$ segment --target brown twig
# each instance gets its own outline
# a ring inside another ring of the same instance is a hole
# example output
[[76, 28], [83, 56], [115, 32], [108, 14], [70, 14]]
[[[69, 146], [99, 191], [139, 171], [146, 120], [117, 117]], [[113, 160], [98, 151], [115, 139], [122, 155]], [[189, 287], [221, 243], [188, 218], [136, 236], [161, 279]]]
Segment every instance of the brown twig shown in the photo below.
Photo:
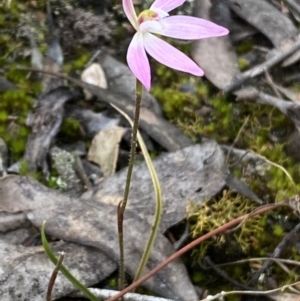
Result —
[[73, 166], [76, 173], [80, 179], [85, 188], [85, 189], [90, 190], [92, 187], [91, 183], [85, 171], [80, 157], [76, 154], [74, 155], [75, 159]]
[[[255, 209], [250, 213], [249, 214], [241, 223], [234, 228], [227, 231], [225, 232], [228, 234], [234, 232], [243, 226], [249, 218], [253, 217], [257, 211], [266, 206], [270, 206], [268, 205], [265, 205], [261, 206]], [[279, 207], [283, 206], [287, 206], [290, 207], [290, 205], [284, 202], [280, 203], [274, 204], [274, 206]]]
[[225, 271], [220, 269], [219, 267], [215, 265], [209, 257], [205, 257], [204, 261], [208, 264], [210, 268], [214, 270], [217, 274], [226, 280], [230, 283], [237, 287], [242, 288], [240, 289], [251, 290], [255, 290], [255, 289], [251, 287], [238, 282], [230, 277], [229, 276]]
[[293, 46], [286, 50], [279, 52], [271, 58], [263, 63], [256, 66], [234, 77], [228, 85], [224, 88], [223, 92], [226, 93], [231, 92], [240, 88], [248, 79], [253, 78], [263, 73], [282, 61], [286, 58], [291, 55], [295, 52], [300, 48], [300, 37], [298, 34], [297, 38], [297, 42], [295, 42]]
[[255, 257], [253, 258], [249, 258], [226, 263], [218, 264], [218, 267], [225, 266], [229, 266], [239, 264], [241, 264], [253, 262], [264, 261], [268, 260], [278, 263], [278, 262], [287, 264], [291, 265], [300, 266], [300, 262], [295, 260], [279, 258], [265, 257]]
[[275, 97], [281, 98], [282, 98], [282, 97], [279, 91], [274, 83], [272, 78], [269, 73], [268, 70], [265, 70], [265, 76], [268, 83], [272, 89], [274, 93], [277, 96]]
[[[278, 258], [280, 255], [282, 251], [290, 239], [300, 228], [300, 222], [295, 228], [284, 237], [275, 249], [271, 257], [274, 258]], [[266, 261], [265, 261], [261, 268], [255, 273], [247, 284], [249, 286], [256, 282], [259, 278], [260, 275], [269, 267], [272, 262], [273, 261], [268, 260]]]
[[286, 101], [282, 99], [273, 96], [260, 91], [253, 87], [247, 87], [243, 89], [241, 89], [235, 93], [237, 96], [237, 100], [252, 100], [258, 103], [261, 103], [266, 105], [270, 105], [277, 108], [289, 118], [291, 119], [291, 120], [295, 125], [298, 130], [300, 130], [300, 104], [293, 102]]
[[285, 285], [275, 289], [264, 291], [232, 291], [226, 292], [222, 291], [222, 292], [212, 296], [211, 295], [204, 299], [201, 300], [204, 301], [221, 300], [225, 300], [224, 299], [225, 296], [234, 295], [248, 295], [257, 296], [261, 295], [262, 296], [266, 296], [271, 295], [278, 292], [281, 292], [287, 289], [291, 289], [292, 287], [300, 284], [300, 280], [289, 285]]
[[[236, 161], [228, 165], [228, 167], [231, 167], [236, 165], [241, 162], [243, 158], [247, 156], [250, 152], [251, 155], [251, 152], [249, 151], [245, 151], [243, 155], [239, 157]], [[230, 148], [232, 152], [232, 148], [230, 146]]]
[[[129, 292], [139, 286], [144, 282], [155, 274], [167, 265], [187, 252], [204, 241], [210, 238], [215, 235], [222, 233], [243, 221], [249, 214], [246, 214], [229, 222], [206, 234], [195, 240], [183, 248], [176, 252], [145, 275], [114, 296], [105, 301], [114, 301], [116, 300], [128, 292]], [[271, 204], [265, 206], [256, 212], [255, 215], [261, 214], [272, 210], [277, 207], [278, 204]]]
[[248, 122], [249, 118], [249, 114], [244, 121], [235, 139], [231, 145], [226, 157], [226, 162], [228, 162], [231, 152], [233, 148], [237, 142], [241, 135], [245, 127]]

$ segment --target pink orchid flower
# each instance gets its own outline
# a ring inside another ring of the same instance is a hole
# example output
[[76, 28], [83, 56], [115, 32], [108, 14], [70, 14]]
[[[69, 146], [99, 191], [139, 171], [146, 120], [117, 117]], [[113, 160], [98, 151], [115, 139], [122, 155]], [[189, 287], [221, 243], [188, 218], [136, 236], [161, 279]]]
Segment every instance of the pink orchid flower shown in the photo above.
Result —
[[137, 17], [132, 0], [123, 0], [123, 7], [126, 15], [131, 24], [135, 28], [136, 32], [129, 46], [127, 54], [127, 60], [129, 67], [135, 76], [149, 92], [151, 85], [151, 74], [149, 61], [147, 57], [146, 52], [159, 62], [171, 68], [198, 76], [203, 76], [204, 72], [197, 64], [184, 54], [153, 34], [157, 34], [178, 39], [191, 40], [227, 35], [229, 32], [226, 28], [219, 26], [209, 21], [195, 17], [178, 15], [174, 16], [169, 16], [168, 12], [183, 4], [187, 0], [155, 0], [150, 9], [142, 12]]

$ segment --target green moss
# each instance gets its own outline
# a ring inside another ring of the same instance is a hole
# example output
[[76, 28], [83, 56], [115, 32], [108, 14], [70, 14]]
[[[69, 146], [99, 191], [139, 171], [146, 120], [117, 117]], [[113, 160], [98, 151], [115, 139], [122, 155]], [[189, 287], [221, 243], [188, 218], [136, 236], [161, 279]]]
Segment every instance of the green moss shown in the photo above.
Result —
[[[15, 67], [20, 66], [30, 66], [30, 59], [22, 57], [24, 48], [29, 46], [29, 41], [20, 34], [23, 26], [27, 28], [31, 27], [39, 34], [43, 26], [34, 19], [34, 14], [29, 13], [31, 8], [27, 2], [21, 1], [10, 1], [10, 5], [3, 5], [0, 9], [0, 30], [2, 33], [0, 36], [0, 67], [5, 70], [3, 76], [16, 85], [18, 89], [0, 93], [0, 135], [5, 140], [12, 155], [14, 161], [19, 160], [24, 154], [28, 135], [30, 131], [25, 124], [26, 118], [33, 105], [33, 98], [40, 92], [40, 83], [28, 77], [28, 72], [19, 70]], [[21, 169], [21, 174], [27, 174], [26, 164]]]
[[205, 275], [204, 277], [203, 273], [199, 272], [194, 272], [192, 275], [192, 279], [193, 283], [200, 283], [204, 281], [205, 279]]
[[114, 288], [118, 288], [118, 279], [116, 278], [111, 278], [108, 283], [110, 287]]
[[246, 70], [249, 66], [249, 61], [244, 58], [239, 58], [238, 61], [238, 65], [240, 70], [242, 71]]
[[[279, 227], [275, 221], [278, 214], [276, 211], [271, 213], [255, 216], [248, 219], [232, 232], [219, 234], [212, 237], [193, 249], [192, 253], [192, 257], [194, 261], [194, 267], [199, 266], [195, 264], [202, 262], [204, 257], [209, 256], [215, 264], [233, 262], [241, 259], [255, 257], [265, 257], [272, 253], [285, 234], [284, 229]], [[198, 208], [191, 204], [189, 210], [189, 219], [190, 223], [192, 240], [193, 240], [240, 216], [253, 211], [258, 206], [251, 201], [243, 197], [228, 192], [224, 192], [220, 200], [212, 200]], [[208, 271], [197, 268], [192, 268], [192, 278], [195, 284], [209, 289], [211, 293], [216, 293], [222, 290], [232, 290], [227, 281], [220, 279], [219, 275], [210, 272], [208, 277]], [[249, 279], [248, 277], [252, 274], [251, 267], [247, 264], [240, 265], [236, 264], [220, 267], [223, 270], [232, 278], [242, 283], [246, 283]], [[291, 279], [288, 281], [282, 274], [282, 270], [276, 270], [276, 279], [283, 284], [292, 283]], [[288, 257], [291, 257], [291, 251], [288, 251]], [[273, 220], [273, 225], [270, 221]]]
[[61, 133], [62, 133], [70, 137], [77, 138], [75, 137], [81, 136], [80, 129], [81, 127], [80, 122], [70, 117], [67, 117], [63, 122], [61, 126]]
[[[254, 210], [256, 206], [253, 202], [240, 196], [235, 196], [228, 192], [224, 192], [223, 197], [217, 201], [211, 201], [208, 203], [204, 204], [197, 210], [192, 206], [189, 212], [189, 218], [191, 225], [191, 234], [193, 239], [203, 235], [220, 226], [238, 217]], [[253, 242], [250, 237], [256, 237], [258, 233], [264, 232], [264, 228], [265, 222], [260, 220], [263, 218], [259, 216], [255, 216], [247, 221], [241, 228], [229, 235], [225, 235], [215, 236], [211, 239], [202, 243], [199, 247], [194, 249], [193, 256], [196, 261], [204, 257], [208, 249], [214, 246], [220, 249], [225, 248], [221, 246], [227, 245], [225, 252], [227, 257], [232, 257], [237, 251], [236, 247], [239, 249], [239, 253], [246, 254], [253, 246]]]
[[86, 53], [83, 53], [78, 59], [73, 62], [73, 65], [75, 69], [80, 69], [84, 67], [87, 63], [90, 57], [90, 55]]
[[174, 88], [169, 88], [165, 89], [159, 88], [154, 91], [153, 94], [160, 99], [168, 99], [168, 101], [162, 101], [161, 103], [164, 111], [166, 115], [169, 119], [176, 119], [174, 118], [180, 119], [184, 118], [191, 113], [192, 109], [196, 107], [200, 102], [191, 95], [191, 94], [178, 91], [174, 94]]
[[57, 181], [57, 177], [54, 177], [51, 172], [51, 176], [52, 175], [46, 183], [45, 183], [47, 187], [54, 189], [58, 189]]
[[19, 89], [6, 91], [7, 92], [0, 93], [1, 102], [0, 103], [0, 135], [6, 142], [12, 154], [13, 160], [18, 160], [23, 156], [25, 149], [29, 130], [25, 123], [26, 118], [30, 110], [32, 109], [33, 101], [31, 94], [38, 90], [39, 84], [35, 85], [31, 80], [31, 82], [26, 79], [27, 73], [16, 70], [13, 65], [10, 67], [5, 75], [8, 80], [10, 80], [20, 87]]
[[282, 226], [278, 225], [273, 225], [273, 234], [276, 236], [282, 237], [282, 236], [284, 233], [284, 228], [283, 230]]
[[1, 46], [0, 53], [0, 65], [6, 72], [2, 75], [16, 85], [18, 89], [0, 93], [0, 135], [6, 142], [12, 155], [13, 160], [18, 160], [23, 156], [26, 145], [29, 130], [25, 124], [26, 117], [33, 104], [32, 96], [35, 96], [40, 90], [40, 84], [28, 78], [28, 72], [19, 70], [15, 67], [20, 65], [29, 66], [30, 63], [28, 58], [24, 59], [20, 54], [24, 46], [28, 45], [28, 41], [20, 36], [18, 32], [24, 24], [21, 18], [25, 11], [27, 12], [28, 4], [23, 1], [11, 1], [10, 6], [2, 6], [0, 9], [0, 31], [5, 33], [0, 34], [0, 42]]
[[73, 56], [69, 58], [67, 58], [66, 62], [64, 65], [63, 69], [65, 73], [69, 73], [78, 71], [79, 70], [83, 70], [91, 57], [89, 52], [87, 52], [84, 48], [80, 47], [79, 47], [76, 52], [75, 56]]
[[252, 50], [253, 44], [253, 42], [249, 40], [247, 41], [243, 40], [245, 41], [243, 41], [238, 45], [236, 45], [235, 50], [238, 54], [244, 54]]
[[[268, 106], [235, 102], [233, 98], [216, 93], [215, 89], [207, 82], [197, 79], [193, 83], [196, 91], [194, 94], [181, 92], [180, 87], [192, 78], [188, 75], [179, 76], [179, 72], [173, 71], [163, 66], [159, 66], [155, 71], [155, 82], [160, 83], [153, 85], [152, 92], [161, 104], [165, 115], [195, 141], [198, 141], [199, 137], [204, 136], [214, 137], [220, 143], [226, 144], [230, 145], [235, 139], [247, 116], [249, 116], [249, 120], [244, 129], [242, 134], [239, 138], [239, 146], [245, 149], [249, 148], [271, 161], [284, 167], [290, 174], [296, 183], [300, 183], [300, 172], [293, 160], [285, 155], [284, 149], [285, 147], [284, 143], [275, 143], [270, 140], [270, 131], [275, 128], [289, 128], [292, 124], [281, 112]], [[268, 196], [268, 199], [279, 200], [295, 193], [294, 185], [282, 171], [276, 167], [270, 166], [263, 176], [255, 175], [247, 182], [261, 197]], [[204, 116], [199, 113], [203, 106], [211, 108], [211, 112], [208, 116]], [[240, 171], [236, 170], [236, 174], [242, 175]]]
[[34, 172], [29, 169], [29, 167], [28, 162], [24, 159], [23, 158], [20, 162], [20, 166], [19, 173], [20, 175], [29, 176], [37, 180], [42, 182], [43, 184], [43, 180], [44, 178], [41, 172]]
[[10, 149], [11, 149], [13, 153], [17, 154], [21, 154], [24, 153], [25, 149], [25, 146], [24, 141], [17, 139], [19, 140], [12, 140], [10, 143]]
[[27, 161], [23, 159], [23, 161], [22, 159], [20, 163], [20, 167], [19, 171], [20, 175], [27, 175], [29, 171], [28, 163]]
[[7, 112], [3, 111], [0, 111], [0, 123], [2, 123], [6, 121], [8, 117], [8, 116]]

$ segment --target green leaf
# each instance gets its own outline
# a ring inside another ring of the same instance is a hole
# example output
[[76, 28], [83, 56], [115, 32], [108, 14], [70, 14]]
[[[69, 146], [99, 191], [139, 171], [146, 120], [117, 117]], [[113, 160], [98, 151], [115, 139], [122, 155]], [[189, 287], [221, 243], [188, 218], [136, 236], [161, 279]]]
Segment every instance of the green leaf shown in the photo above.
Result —
[[[147, 263], [150, 253], [152, 247], [157, 233], [161, 218], [162, 210], [163, 206], [162, 199], [162, 194], [159, 180], [155, 169], [145, 144], [141, 135], [138, 130], [137, 137], [138, 141], [145, 159], [147, 166], [151, 176], [152, 182], [154, 187], [156, 203], [155, 214], [151, 232], [140, 263], [138, 270], [134, 279], [135, 281], [139, 279]], [[132, 127], [133, 123], [131, 119], [128, 115], [115, 105], [111, 104], [112, 108], [113, 107], [125, 117]]]
[[[93, 294], [79, 281], [70, 273], [64, 265], [61, 265], [60, 270], [65, 277], [77, 288], [89, 299], [92, 301], [99, 301], [99, 299]], [[48, 257], [54, 264], [55, 265], [57, 265], [58, 261], [58, 260], [51, 249], [46, 237], [45, 232], [45, 227], [46, 221], [44, 221], [41, 229], [42, 243], [46, 253]]]

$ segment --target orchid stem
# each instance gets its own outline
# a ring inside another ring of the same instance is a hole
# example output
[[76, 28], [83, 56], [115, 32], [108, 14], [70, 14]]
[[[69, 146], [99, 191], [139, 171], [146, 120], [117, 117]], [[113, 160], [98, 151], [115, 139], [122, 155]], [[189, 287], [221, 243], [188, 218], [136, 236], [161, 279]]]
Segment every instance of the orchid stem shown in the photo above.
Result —
[[142, 84], [136, 79], [136, 104], [135, 108], [134, 121], [132, 129], [131, 146], [130, 150], [130, 154], [127, 173], [125, 188], [123, 200], [119, 206], [118, 211], [118, 221], [119, 243], [120, 254], [119, 273], [119, 288], [120, 290], [124, 289], [125, 281], [125, 268], [124, 247], [123, 224], [123, 218], [126, 207], [128, 200], [131, 180], [134, 162], [135, 160], [136, 147], [137, 143], [137, 137], [139, 122], [140, 110], [142, 95]]

